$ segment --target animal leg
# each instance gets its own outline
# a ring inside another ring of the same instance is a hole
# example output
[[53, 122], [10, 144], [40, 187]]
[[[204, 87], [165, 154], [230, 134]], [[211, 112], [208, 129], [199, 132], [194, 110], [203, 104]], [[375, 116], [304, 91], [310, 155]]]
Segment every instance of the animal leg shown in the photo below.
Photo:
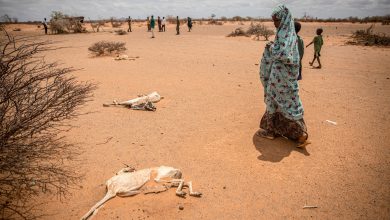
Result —
[[187, 182], [189, 189], [190, 192], [189, 193], [190, 197], [191, 196], [199, 197], [203, 194], [199, 192], [194, 192], [192, 186], [192, 181], [188, 181], [190, 182]]
[[136, 191], [122, 192], [116, 194], [121, 197], [126, 197], [136, 195], [142, 192], [138, 190], [134, 190]]
[[115, 194], [109, 191], [107, 191], [106, 195], [87, 212], [81, 219], [84, 220], [88, 219], [93, 213], [93, 212], [106, 202], [112, 198], [116, 196]]
[[160, 183], [169, 183], [172, 185], [170, 186], [177, 187], [179, 186], [177, 185], [179, 185], [181, 181], [184, 181], [181, 179], [175, 179], [165, 180], [159, 179], [155, 179], [155, 182]]
[[166, 191], [169, 189], [169, 186], [163, 185], [157, 185], [159, 186], [150, 187], [146, 187], [143, 191], [144, 194], [154, 193], [158, 193]]
[[184, 185], [184, 180], [180, 180], [179, 186], [178, 187], [176, 191], [176, 195], [182, 197], [183, 197], [187, 194], [183, 191], [182, 190], [182, 189]]

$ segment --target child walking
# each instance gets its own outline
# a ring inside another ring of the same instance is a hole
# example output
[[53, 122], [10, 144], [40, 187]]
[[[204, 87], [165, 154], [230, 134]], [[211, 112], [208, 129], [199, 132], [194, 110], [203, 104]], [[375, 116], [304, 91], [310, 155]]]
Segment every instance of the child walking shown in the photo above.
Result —
[[298, 22], [294, 22], [294, 26], [296, 34], [297, 34], [298, 48], [300, 58], [299, 69], [299, 74], [297, 79], [300, 80], [302, 79], [302, 60], [304, 53], [304, 43], [302, 39], [298, 34], [301, 28], [301, 24]]
[[317, 59], [319, 65], [320, 66], [316, 67], [320, 69], [322, 66], [320, 60], [320, 53], [323, 43], [323, 39], [321, 34], [323, 33], [323, 29], [321, 28], [320, 28], [316, 30], [317, 37], [316, 35], [313, 40], [313, 41], [309, 43], [306, 47], [307, 47], [314, 43], [314, 56], [313, 61], [309, 63], [310, 65], [311, 67], [316, 59]]
[[155, 38], [154, 32], [155, 24], [154, 16], [152, 14], [150, 22], [151, 33], [152, 31], [152, 37], [150, 38]]

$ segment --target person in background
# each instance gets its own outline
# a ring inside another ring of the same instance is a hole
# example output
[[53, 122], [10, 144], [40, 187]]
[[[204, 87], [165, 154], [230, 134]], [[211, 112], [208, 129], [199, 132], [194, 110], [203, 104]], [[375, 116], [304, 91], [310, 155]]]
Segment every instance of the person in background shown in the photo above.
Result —
[[162, 30], [162, 22], [160, 16], [158, 16], [158, 21], [157, 19], [159, 32], [163, 31]]
[[315, 60], [317, 59], [319, 66], [315, 68], [321, 69], [322, 67], [320, 60], [320, 54], [323, 43], [323, 39], [322, 36], [323, 30], [322, 28], [318, 28], [316, 31], [317, 36], [315, 36], [313, 40], [305, 47], [307, 47], [314, 43], [314, 57], [312, 61], [312, 62], [308, 63], [311, 65], [309, 66], [313, 66]]
[[150, 32], [151, 30], [151, 28], [149, 16], [147, 18], [147, 31]]
[[130, 16], [129, 16], [127, 21], [128, 23], [128, 28], [127, 32], [132, 32], [131, 23], [132, 21]]
[[279, 5], [273, 10], [272, 17], [276, 30], [275, 42], [267, 43], [261, 60], [260, 71], [260, 79], [264, 89], [264, 101], [266, 105], [266, 110], [260, 122], [260, 129], [255, 135], [272, 140], [279, 136], [283, 136], [299, 143], [298, 147], [303, 147], [307, 145], [308, 134], [306, 126], [303, 118], [304, 112], [303, 106], [299, 94], [299, 87], [297, 79], [299, 74], [299, 56], [297, 36], [295, 31], [293, 18], [289, 9], [283, 5]]
[[178, 16], [177, 15], [176, 28], [177, 34], [175, 35], [179, 35], [180, 33], [180, 21]]
[[155, 22], [153, 14], [151, 17], [150, 25], [152, 34], [152, 38], [155, 38], [154, 34]]
[[187, 20], [188, 32], [191, 32], [192, 26], [192, 21], [190, 17], [188, 17]]
[[163, 16], [162, 23], [162, 31], [165, 32], [166, 22], [165, 16], [164, 18]]
[[299, 75], [297, 79], [300, 80], [302, 79], [302, 61], [304, 53], [304, 43], [302, 39], [298, 34], [301, 29], [301, 24], [298, 22], [294, 22], [295, 31], [297, 35], [298, 45], [298, 49], [300, 58], [299, 69]]
[[46, 19], [45, 17], [44, 20], [42, 23], [44, 27], [45, 33], [46, 34], [47, 34], [48, 26]]

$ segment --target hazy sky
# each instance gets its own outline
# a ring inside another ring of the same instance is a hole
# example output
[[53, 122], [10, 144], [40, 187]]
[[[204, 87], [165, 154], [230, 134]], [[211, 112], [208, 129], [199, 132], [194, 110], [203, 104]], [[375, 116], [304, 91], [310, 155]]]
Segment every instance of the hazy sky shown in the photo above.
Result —
[[8, 14], [11, 17], [17, 17], [19, 21], [36, 20], [42, 20], [43, 16], [49, 18], [51, 11], [61, 11], [67, 14], [75, 16], [78, 15], [93, 19], [114, 17], [119, 18], [130, 16], [134, 18], [143, 18], [152, 14], [156, 16], [177, 15], [184, 17], [190, 16], [195, 18], [208, 17], [213, 13], [218, 17], [224, 16], [229, 17], [238, 15], [243, 17], [247, 16], [258, 17], [269, 17], [273, 7], [280, 3], [286, 4], [292, 11], [294, 17], [302, 17], [305, 12], [313, 17], [326, 18], [331, 17], [342, 18], [350, 16], [355, 16], [362, 17], [376, 15], [384, 15], [390, 13], [390, 0], [254, 0], [250, 1], [246, 0], [0, 0], [0, 15]]

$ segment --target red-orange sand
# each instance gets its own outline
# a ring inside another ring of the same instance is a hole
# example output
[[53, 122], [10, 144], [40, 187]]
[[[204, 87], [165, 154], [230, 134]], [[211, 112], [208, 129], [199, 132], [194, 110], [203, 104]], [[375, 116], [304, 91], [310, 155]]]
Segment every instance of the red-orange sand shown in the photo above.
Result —
[[[202, 198], [188, 197], [184, 199], [175, 196], [174, 188], [164, 193], [112, 199], [101, 208], [94, 219], [337, 219], [390, 219], [390, 48], [344, 45], [354, 30], [367, 28], [370, 24], [330, 23], [303, 23], [301, 34], [306, 45], [314, 36], [316, 27], [323, 27], [324, 44], [322, 54], [323, 69], [312, 69], [308, 64], [313, 55], [313, 47], [306, 48], [303, 60], [303, 79], [300, 83], [300, 93], [305, 111], [305, 118], [311, 143], [304, 150], [296, 148], [293, 142], [281, 138], [271, 141], [254, 136], [265, 109], [262, 86], [259, 80], [259, 62], [266, 42], [243, 37], [231, 38], [224, 37], [237, 27], [247, 28], [249, 24], [227, 23], [221, 26], [195, 24], [192, 32], [187, 32], [186, 26], [181, 26], [181, 35], [175, 36], [175, 26], [169, 25], [165, 33], [156, 32], [156, 39], [151, 39], [145, 25], [134, 24], [132, 33], [120, 36], [110, 32], [112, 27], [104, 27], [104, 32], [83, 34], [53, 35], [43, 35], [43, 31], [35, 26], [19, 25], [22, 30], [12, 34], [23, 35], [37, 35], [39, 40], [56, 40], [55, 45], [66, 48], [45, 53], [48, 61], [58, 60], [68, 66], [83, 69], [73, 73], [81, 80], [99, 83], [93, 100], [83, 108], [83, 112], [95, 112], [80, 117], [71, 123], [77, 127], [66, 134], [70, 142], [77, 143], [84, 152], [81, 156], [82, 164], [78, 169], [85, 174], [82, 186], [61, 202], [55, 198], [44, 206], [46, 219], [78, 219], [105, 195], [105, 182], [127, 163], [139, 169], [162, 165], [174, 166], [182, 170], [186, 180], [192, 180], [195, 189], [204, 193]], [[165, 99], [156, 104], [157, 112], [135, 111], [118, 107], [105, 108], [101, 104], [117, 100], [126, 100], [151, 91], [158, 91]], [[141, 57], [133, 61], [116, 61], [111, 57], [92, 58], [87, 48], [99, 40], [126, 41], [127, 55]], [[374, 30], [390, 34], [390, 27], [377, 24]], [[303, 209], [304, 205], [318, 206], [314, 209]], [[336, 121], [337, 125], [329, 124], [326, 120]], [[183, 205], [184, 210], [179, 210], [178, 205]], [[9, 31], [16, 26], [8, 26]]]

